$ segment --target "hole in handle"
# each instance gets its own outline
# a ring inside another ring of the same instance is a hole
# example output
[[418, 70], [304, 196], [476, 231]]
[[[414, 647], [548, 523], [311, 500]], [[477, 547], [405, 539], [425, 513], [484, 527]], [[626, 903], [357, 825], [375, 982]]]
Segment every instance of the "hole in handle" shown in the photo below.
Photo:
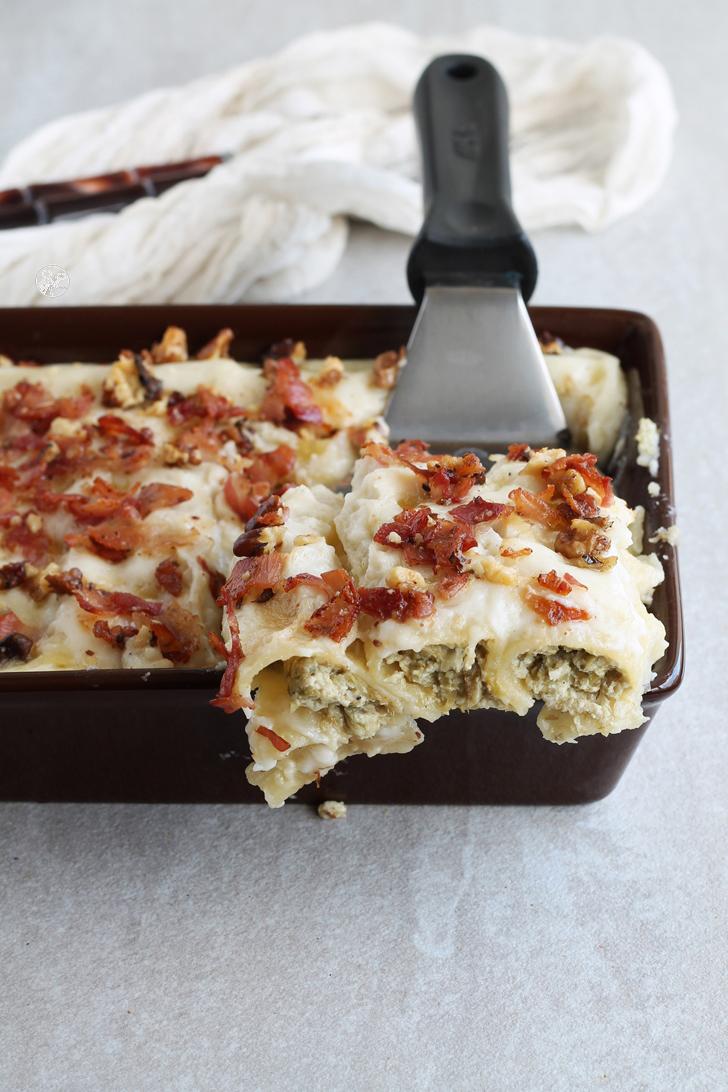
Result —
[[472, 62], [464, 61], [454, 63], [447, 67], [446, 71], [448, 75], [454, 79], [461, 80], [467, 80], [477, 76], [477, 68]]

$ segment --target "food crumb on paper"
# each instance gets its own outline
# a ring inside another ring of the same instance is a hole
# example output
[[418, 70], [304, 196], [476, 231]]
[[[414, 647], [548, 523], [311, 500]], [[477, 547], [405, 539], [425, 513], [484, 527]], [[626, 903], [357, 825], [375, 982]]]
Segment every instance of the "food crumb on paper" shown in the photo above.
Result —
[[344, 819], [347, 815], [347, 806], [343, 802], [337, 801], [324, 801], [318, 807], [318, 815], [323, 819]]

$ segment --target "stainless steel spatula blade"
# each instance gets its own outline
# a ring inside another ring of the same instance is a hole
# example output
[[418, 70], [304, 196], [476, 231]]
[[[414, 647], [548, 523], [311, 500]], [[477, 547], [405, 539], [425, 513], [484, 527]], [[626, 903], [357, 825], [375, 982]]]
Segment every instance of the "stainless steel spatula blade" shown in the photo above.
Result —
[[526, 442], [534, 447], [562, 445], [568, 437], [563, 414], [518, 285], [506, 284], [491, 287], [431, 285], [427, 290], [407, 348], [407, 364], [402, 368], [386, 415], [393, 443], [410, 437], [427, 438], [435, 451], [450, 452], [463, 448], [503, 452], [509, 444]]
[[459, 450], [502, 451], [511, 443], [528, 443], [534, 446], [564, 446], [569, 441], [565, 419], [525, 305], [535, 286], [537, 271], [536, 257], [512, 209], [508, 152], [508, 103], [504, 83], [491, 64], [478, 56], [454, 55], [436, 58], [423, 73], [415, 91], [414, 108], [422, 152], [425, 222], [410, 254], [407, 273], [410, 287], [421, 308], [409, 342], [406, 360], [386, 413], [392, 441], [421, 438], [443, 453]]

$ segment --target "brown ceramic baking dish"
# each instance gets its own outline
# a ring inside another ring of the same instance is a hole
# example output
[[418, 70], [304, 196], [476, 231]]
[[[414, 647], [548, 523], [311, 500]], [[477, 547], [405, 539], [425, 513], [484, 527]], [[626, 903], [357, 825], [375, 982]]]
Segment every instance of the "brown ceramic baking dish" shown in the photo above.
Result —
[[[261, 803], [262, 793], [248, 785], [244, 772], [249, 758], [243, 713], [227, 715], [209, 705], [220, 676], [216, 670], [80, 671], [0, 674], [0, 800]], [[559, 804], [592, 802], [607, 795], [617, 783], [648, 725], [610, 737], [592, 736], [560, 747], [543, 739], [536, 725], [537, 705], [526, 718], [494, 710], [453, 714], [425, 727], [425, 742], [409, 754], [349, 759], [315, 786], [307, 786], [295, 799], [313, 803], [330, 797], [359, 803]], [[256, 361], [271, 343], [288, 336], [305, 340], [311, 356], [369, 357], [406, 342], [417, 312], [412, 306], [166, 305], [141, 307], [7, 309], [0, 311], [0, 353], [41, 362], [113, 360], [121, 347], [139, 350], [150, 345], [170, 323], [185, 327], [193, 350], [223, 326], [232, 327], [236, 335], [231, 351], [238, 360]], [[629, 380], [630, 402], [622, 449], [610, 470], [618, 491], [630, 505], [642, 504], [646, 511], [646, 538], [659, 526], [670, 526], [674, 516], [669, 420], [663, 350], [657, 328], [647, 316], [628, 311], [537, 307], [530, 310], [537, 332], [547, 330], [570, 345], [598, 347], [618, 355]], [[669, 647], [644, 698], [644, 712], [651, 721], [662, 702], [680, 686], [683, 669], [683, 636], [679, 582], [674, 548], [663, 545], [659, 551], [667, 577], [656, 593], [653, 610], [666, 626]], [[660, 497], [647, 494], [648, 473], [635, 465], [635, 423], [643, 414], [656, 420], [664, 437], [659, 469]]]

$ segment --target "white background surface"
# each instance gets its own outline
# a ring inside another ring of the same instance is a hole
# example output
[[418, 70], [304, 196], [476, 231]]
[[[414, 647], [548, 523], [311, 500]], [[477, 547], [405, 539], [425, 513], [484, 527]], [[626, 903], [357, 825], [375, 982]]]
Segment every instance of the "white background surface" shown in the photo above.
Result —
[[[177, 82], [274, 49], [308, 30], [388, 17], [424, 33], [491, 22], [516, 31], [585, 39], [605, 32], [635, 37], [667, 65], [681, 115], [674, 165], [662, 191], [644, 209], [595, 238], [573, 230], [536, 235], [541, 268], [537, 303], [630, 307], [652, 315], [665, 337], [671, 388], [688, 658], [687, 681], [662, 710], [613, 796], [581, 809], [352, 808], [345, 823], [325, 823], [303, 808], [0, 805], [1, 1087], [4, 1092], [196, 1090], [403, 1090], [521, 1092], [722, 1090], [728, 1086], [726, 937], [727, 851], [725, 488], [720, 444], [726, 428], [726, 264], [728, 132], [728, 8], [722, 0], [552, 0], [386, 3], [382, 0], [232, 2], [67, 0], [61, 3], [7, 0], [0, 7], [0, 152], [39, 123], [69, 110], [109, 103], [162, 83]], [[406, 301], [403, 268], [409, 240], [358, 227], [342, 269], [310, 300]]]

